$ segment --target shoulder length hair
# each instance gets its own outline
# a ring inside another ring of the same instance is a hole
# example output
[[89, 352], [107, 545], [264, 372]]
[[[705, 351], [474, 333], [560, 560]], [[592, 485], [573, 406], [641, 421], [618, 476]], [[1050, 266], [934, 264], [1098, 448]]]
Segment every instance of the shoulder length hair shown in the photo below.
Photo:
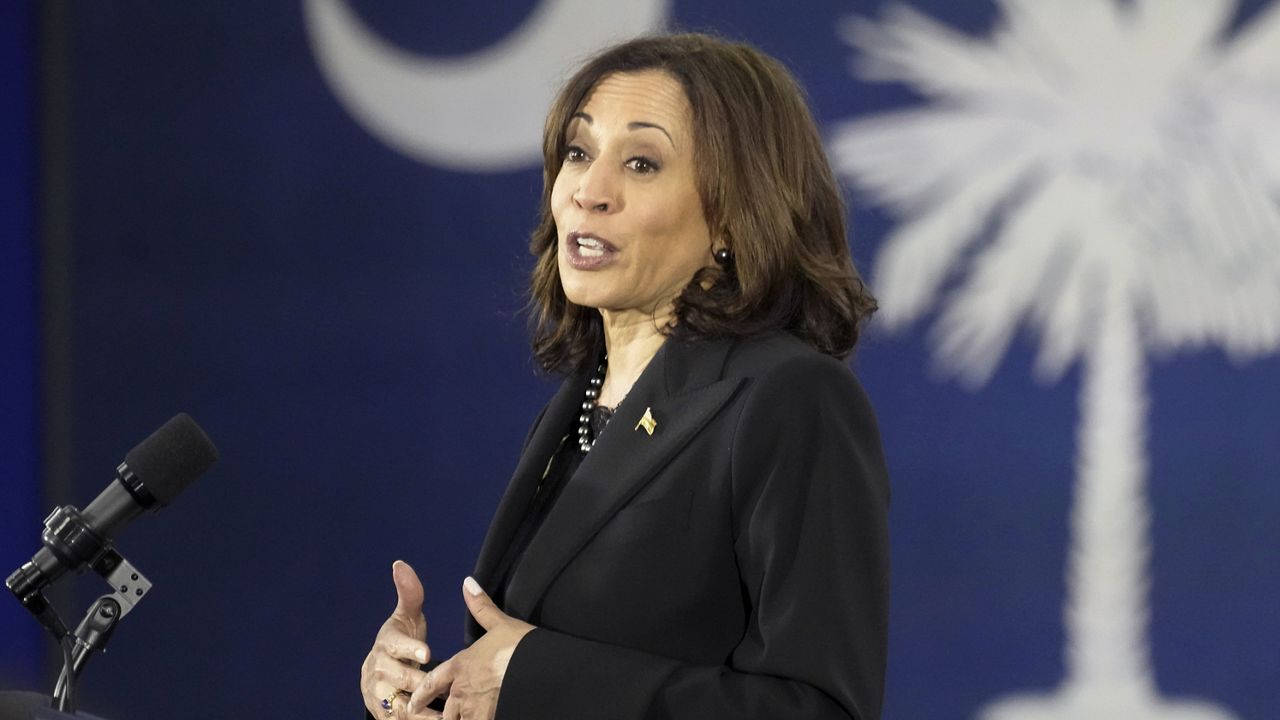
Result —
[[876, 308], [875, 301], [853, 265], [847, 241], [844, 204], [802, 89], [778, 61], [751, 47], [701, 34], [673, 34], [638, 38], [604, 50], [586, 62], [563, 86], [550, 109], [543, 135], [544, 170], [540, 220], [531, 237], [530, 251], [537, 259], [531, 278], [530, 299], [533, 353], [547, 372], [577, 372], [593, 368], [603, 343], [600, 312], [568, 302], [562, 288], [557, 264], [558, 238], [550, 203], [553, 185], [565, 159], [567, 125], [603, 77], [618, 73], [661, 70], [680, 82], [691, 108], [698, 191], [712, 237], [724, 242], [733, 255], [729, 264], [701, 269], [675, 301], [673, 324], [662, 331], [692, 338], [744, 337], [775, 330], [787, 330], [822, 353], [845, 359], [853, 350], [864, 322]]

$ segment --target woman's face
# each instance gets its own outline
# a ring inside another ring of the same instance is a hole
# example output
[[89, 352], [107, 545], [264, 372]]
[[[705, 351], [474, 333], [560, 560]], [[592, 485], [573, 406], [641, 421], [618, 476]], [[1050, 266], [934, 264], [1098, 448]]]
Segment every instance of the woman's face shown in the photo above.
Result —
[[696, 184], [691, 108], [679, 82], [660, 70], [609, 75], [599, 82], [567, 126], [567, 152], [552, 189], [551, 207], [558, 234], [558, 267], [564, 292], [571, 302], [613, 313], [636, 312], [645, 317], [665, 313], [698, 269], [713, 263], [712, 242]]

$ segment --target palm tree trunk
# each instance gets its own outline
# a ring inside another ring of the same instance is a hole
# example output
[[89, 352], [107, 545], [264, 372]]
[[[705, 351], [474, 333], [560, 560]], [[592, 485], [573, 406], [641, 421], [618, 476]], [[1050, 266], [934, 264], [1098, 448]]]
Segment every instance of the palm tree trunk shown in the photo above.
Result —
[[1236, 720], [1227, 708], [1197, 700], [1167, 700], [1159, 696], [1152, 667], [1148, 634], [1148, 578], [1150, 511], [1146, 495], [1144, 354], [1132, 308], [1126, 301], [1104, 301], [1096, 336], [1084, 361], [1078, 444], [1076, 492], [1070, 518], [1071, 536], [1067, 572], [1065, 679], [1055, 693], [1014, 693], [980, 707], [978, 717], [987, 720]]
[[1105, 298], [1095, 343], [1091, 347], [1084, 363], [1078, 436], [1077, 479], [1070, 523], [1072, 536], [1067, 573], [1068, 597], [1065, 608], [1067, 685], [1102, 690], [1109, 694], [1148, 696], [1155, 693], [1148, 638], [1148, 577], [1150, 512], [1145, 489], [1147, 470], [1144, 448], [1146, 408], [1144, 355], [1131, 305], [1123, 300]]

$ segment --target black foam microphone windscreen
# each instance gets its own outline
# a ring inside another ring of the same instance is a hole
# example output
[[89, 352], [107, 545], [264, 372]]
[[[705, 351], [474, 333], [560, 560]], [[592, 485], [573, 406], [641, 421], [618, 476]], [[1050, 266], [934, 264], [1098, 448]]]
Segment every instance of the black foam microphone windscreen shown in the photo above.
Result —
[[217, 450], [200, 426], [185, 412], [175, 416], [126, 454], [124, 463], [161, 506], [166, 506], [192, 482], [206, 471], [218, 458]]

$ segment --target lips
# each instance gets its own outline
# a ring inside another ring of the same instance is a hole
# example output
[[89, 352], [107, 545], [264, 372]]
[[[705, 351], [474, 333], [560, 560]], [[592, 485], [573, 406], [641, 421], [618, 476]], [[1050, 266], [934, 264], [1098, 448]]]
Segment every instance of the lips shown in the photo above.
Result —
[[613, 262], [618, 249], [608, 241], [591, 232], [573, 231], [566, 236], [564, 249], [570, 265], [576, 269], [585, 270], [596, 270], [605, 267]]

